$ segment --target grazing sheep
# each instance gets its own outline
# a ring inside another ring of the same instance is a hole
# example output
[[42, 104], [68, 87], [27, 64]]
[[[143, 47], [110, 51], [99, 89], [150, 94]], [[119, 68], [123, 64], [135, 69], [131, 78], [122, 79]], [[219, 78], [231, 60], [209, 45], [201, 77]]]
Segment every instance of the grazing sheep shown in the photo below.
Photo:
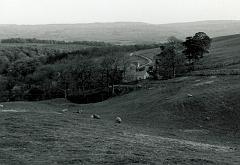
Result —
[[96, 119], [100, 119], [100, 115], [94, 114], [90, 116], [92, 117], [90, 118]]
[[115, 120], [115, 122], [120, 124], [122, 121], [123, 120], [119, 117], [116, 117]]
[[187, 94], [188, 97], [193, 97], [193, 95], [191, 94]]
[[80, 114], [84, 112], [81, 110], [78, 110], [75, 112]]
[[67, 112], [69, 110], [67, 109], [63, 109], [62, 112]]
[[0, 108], [3, 108], [5, 106], [1, 104], [0, 103]]

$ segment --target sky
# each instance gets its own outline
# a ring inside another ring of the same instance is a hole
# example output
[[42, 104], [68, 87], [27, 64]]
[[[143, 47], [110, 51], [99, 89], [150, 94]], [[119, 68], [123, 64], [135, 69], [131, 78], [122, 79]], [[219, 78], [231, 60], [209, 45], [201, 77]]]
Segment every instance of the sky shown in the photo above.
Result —
[[188, 22], [208, 20], [240, 20], [240, 0], [0, 0], [0, 24], [50, 24], [81, 23], [104, 22], [143, 22], [155, 24], [160, 24], [180, 22]]

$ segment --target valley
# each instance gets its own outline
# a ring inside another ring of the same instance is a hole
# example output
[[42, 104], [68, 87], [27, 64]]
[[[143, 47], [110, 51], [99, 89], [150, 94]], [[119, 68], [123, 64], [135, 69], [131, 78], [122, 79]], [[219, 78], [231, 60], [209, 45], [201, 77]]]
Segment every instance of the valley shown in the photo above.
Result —
[[[0, 109], [0, 164], [117, 164], [161, 164], [172, 165], [176, 164], [197, 165], [238, 165], [240, 161], [240, 122], [240, 105], [239, 101], [240, 95], [240, 74], [213, 74], [211, 70], [226, 70], [239, 69], [239, 48], [240, 39], [239, 35], [214, 38], [209, 54], [197, 63], [197, 69], [191, 74], [167, 80], [142, 80], [137, 85], [141, 88], [124, 95], [113, 97], [102, 102], [87, 104], [74, 104], [62, 98], [47, 100], [27, 102], [28, 101], [2, 102]], [[152, 60], [159, 48], [134, 51], [134, 54], [145, 56]], [[118, 124], [114, 121], [117, 116], [121, 117], [122, 123]], [[92, 113], [100, 115], [100, 119], [91, 118]], [[142, 65], [147, 63], [145, 59]]]

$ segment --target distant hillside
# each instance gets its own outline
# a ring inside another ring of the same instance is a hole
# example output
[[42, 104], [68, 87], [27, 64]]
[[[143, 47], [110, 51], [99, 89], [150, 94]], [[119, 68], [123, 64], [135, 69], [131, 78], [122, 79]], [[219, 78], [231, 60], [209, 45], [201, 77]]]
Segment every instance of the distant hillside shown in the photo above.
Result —
[[[205, 54], [203, 59], [201, 59], [197, 65], [196, 70], [204, 70], [209, 69], [213, 70], [224, 69], [240, 69], [240, 34], [235, 34], [237, 35], [232, 35], [224, 36], [213, 38], [209, 54]], [[155, 55], [160, 52], [160, 48], [156, 48], [154, 49], [149, 49], [138, 51], [134, 54], [139, 54], [148, 57], [152, 59], [154, 55]]]
[[182, 39], [199, 31], [203, 31], [212, 37], [216, 37], [228, 35], [236, 34], [240, 33], [240, 21], [203, 21], [201, 22], [182, 23], [168, 24], [158, 25], [142, 23], [121, 22], [115, 23], [101, 23], [79, 24], [73, 24], [31, 25], [0, 25], [0, 39], [21, 37], [22, 38], [29, 38], [48, 39], [55, 40], [78, 41], [99, 41], [112, 42], [120, 44], [148, 43], [151, 42], [161, 42], [166, 40], [170, 36], [175, 36]]
[[240, 69], [240, 35], [238, 34], [236, 35], [225, 36], [214, 38], [212, 44], [209, 54], [206, 54], [204, 58], [200, 60], [200, 64], [199, 68], [202, 69]]

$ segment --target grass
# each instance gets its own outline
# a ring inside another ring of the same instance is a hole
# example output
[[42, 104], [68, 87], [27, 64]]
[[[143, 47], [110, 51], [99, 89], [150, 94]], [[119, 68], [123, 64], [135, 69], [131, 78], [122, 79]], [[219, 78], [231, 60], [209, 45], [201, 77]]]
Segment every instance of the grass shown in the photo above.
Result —
[[129, 60], [130, 63], [137, 62], [141, 65], [143, 65], [149, 62], [145, 59], [138, 56], [133, 55], [133, 56], [130, 57]]
[[138, 51], [133, 54], [137, 55], [141, 55], [144, 56], [153, 60], [154, 56], [158, 54], [158, 52], [159, 54], [161, 50], [159, 49], [161, 48], [152, 48], [154, 49], [150, 49]]
[[[140, 82], [142, 89], [123, 96], [113, 98], [100, 103], [81, 105], [74, 104], [61, 99], [50, 100], [35, 102], [17, 102], [1, 103], [5, 106], [0, 109], [0, 164], [118, 164], [174, 164], [199, 165], [203, 164], [216, 165], [238, 165], [240, 161], [240, 110], [239, 100], [240, 96], [240, 75], [209, 75], [204, 76], [189, 76], [161, 81], [154, 81], [148, 80]], [[233, 51], [238, 49], [236, 45], [238, 36], [219, 38], [215, 40], [211, 54], [203, 60], [201, 71], [208, 72], [204, 67], [210, 70], [227, 70], [230, 66], [234, 69], [239, 69], [231, 61], [238, 61], [239, 55]], [[113, 121], [118, 115], [123, 119], [123, 124], [117, 124]], [[102, 118], [98, 120], [89, 117], [93, 114], [99, 114]], [[229, 50], [226, 54], [222, 53], [217, 53], [219, 49]], [[232, 48], [228, 48], [227, 43], [232, 44]], [[229, 61], [229, 65], [219, 65]]]
[[[130, 124], [116, 124], [105, 114], [99, 111], [102, 117], [102, 120], [95, 120], [90, 118], [90, 114], [94, 111], [91, 107], [77, 105], [65, 102], [63, 100], [53, 101], [31, 102], [25, 102], [5, 103], [5, 108], [13, 108], [17, 110], [28, 110], [23, 113], [1, 113], [0, 122], [1, 126], [0, 155], [0, 163], [3, 164], [92, 164], [172, 164], [176, 163], [189, 164], [235, 164], [239, 161], [236, 150], [225, 144], [211, 144], [180, 139], [176, 137], [168, 137], [162, 133], [163, 136], [146, 133], [150, 130], [143, 127], [140, 129]], [[82, 114], [74, 113], [78, 109], [84, 109]], [[63, 113], [62, 110], [67, 108], [69, 111]], [[173, 130], [173, 134], [178, 132]], [[128, 120], [126, 117], [124, 122]]]
[[224, 69], [222, 68], [231, 69], [240, 69], [240, 46], [239, 48], [240, 40], [240, 35], [234, 35], [230, 36], [226, 36], [213, 39], [212, 48], [211, 46], [210, 53], [208, 54], [201, 60], [199, 65], [198, 68], [202, 70], [205, 69]]
[[[188, 77], [158, 82], [154, 81], [146, 82], [142, 82], [142, 86], [148, 85], [150, 87], [123, 96], [114, 98], [100, 103], [85, 105], [79, 105], [67, 102], [61, 99], [37, 102], [22, 102], [4, 103], [4, 109], [14, 109], [20, 112], [1, 112], [0, 119], [0, 129], [1, 133], [0, 144], [0, 163], [5, 164], [112, 164], [219, 164], [239, 164], [240, 160], [238, 156], [240, 143], [238, 139], [239, 133], [235, 134], [236, 124], [231, 115], [227, 115], [229, 109], [234, 110], [238, 110], [240, 106], [237, 101], [240, 91], [239, 76], [230, 77], [207, 77], [199, 79], [199, 77]], [[114, 124], [114, 117], [119, 116], [123, 119], [123, 124]], [[99, 120], [90, 119], [90, 115], [95, 113], [99, 114], [102, 118]], [[189, 92], [194, 97], [188, 97]], [[76, 113], [80, 109], [82, 113]], [[63, 112], [64, 108], [68, 110]], [[205, 119], [210, 116], [209, 120]]]
[[189, 75], [200, 76], [213, 76], [217, 75], [219, 76], [223, 75], [221, 76], [226, 75], [240, 75], [240, 69], [234, 69], [229, 68], [225, 69], [209, 69], [194, 71], [190, 73], [189, 74]]

